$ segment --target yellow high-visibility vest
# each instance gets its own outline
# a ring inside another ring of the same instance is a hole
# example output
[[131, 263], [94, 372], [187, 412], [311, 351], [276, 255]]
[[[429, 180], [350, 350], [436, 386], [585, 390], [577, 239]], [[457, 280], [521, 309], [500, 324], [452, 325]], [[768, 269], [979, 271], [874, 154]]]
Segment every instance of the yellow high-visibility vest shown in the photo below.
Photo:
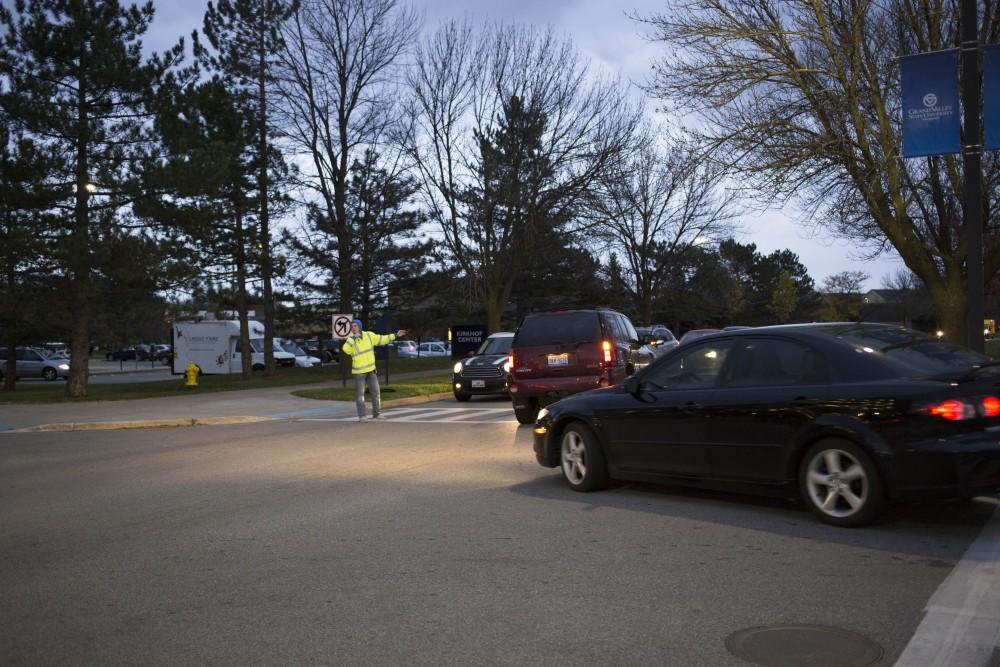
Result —
[[363, 374], [376, 370], [374, 347], [380, 345], [386, 345], [396, 339], [395, 334], [379, 335], [369, 331], [363, 331], [359, 337], [348, 337], [342, 346], [342, 350], [352, 357], [352, 374]]

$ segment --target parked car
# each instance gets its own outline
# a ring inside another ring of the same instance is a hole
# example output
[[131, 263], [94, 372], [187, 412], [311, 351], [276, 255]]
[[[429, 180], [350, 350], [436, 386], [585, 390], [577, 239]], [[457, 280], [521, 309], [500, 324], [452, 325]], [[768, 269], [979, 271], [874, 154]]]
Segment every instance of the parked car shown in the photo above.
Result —
[[694, 329], [687, 332], [680, 338], [679, 345], [683, 345], [708, 335], [716, 333], [720, 331], [720, 329], [708, 328], [703, 329]]
[[675, 349], [679, 344], [679, 342], [670, 330], [664, 326], [660, 325], [655, 325], [648, 327], [637, 327], [636, 330], [640, 337], [640, 341], [643, 345], [643, 349], [648, 352], [652, 359], [658, 358]]
[[[70, 360], [66, 358], [50, 356], [45, 349], [26, 347], [16, 347], [15, 352], [16, 357], [15, 366], [15, 378], [40, 377], [48, 381], [52, 381], [58, 378], [69, 378]], [[4, 347], [0, 349], [0, 379], [5, 378], [8, 348]]]
[[413, 358], [417, 356], [417, 342], [410, 340], [396, 340], [391, 344], [396, 348], [398, 358]]
[[600, 489], [610, 478], [663, 482], [799, 498], [823, 521], [840, 526], [858, 526], [875, 520], [889, 501], [971, 496], [1000, 488], [1000, 453], [996, 432], [1000, 427], [999, 366], [981, 354], [898, 326], [844, 323], [838, 324], [787, 325], [730, 332], [684, 345], [618, 386], [567, 398], [540, 411], [534, 430], [534, 450], [540, 465], [560, 468], [569, 487], [580, 492]]
[[143, 345], [130, 345], [128, 346], [120, 347], [106, 354], [106, 359], [110, 361], [127, 361], [132, 360], [141, 361], [145, 361], [149, 359], [150, 350], [149, 346]]
[[528, 315], [522, 321], [513, 340], [510, 356], [509, 388], [516, 418], [522, 424], [533, 423], [540, 407], [567, 395], [622, 382], [639, 367], [652, 361], [652, 354], [640, 350], [639, 336], [628, 318], [617, 312], [606, 309], [560, 311]]
[[425, 342], [417, 345], [416, 350], [416, 357], [441, 357], [450, 356], [450, 351], [442, 342]]
[[155, 344], [151, 346], [152, 358], [164, 364], [170, 364], [172, 361], [173, 349], [171, 345], [167, 344]]
[[321, 353], [320, 355], [312, 355], [317, 356], [325, 363], [338, 363], [343, 342], [343, 339], [327, 339], [322, 342]]
[[295, 356], [295, 367], [308, 368], [321, 365], [321, 360], [317, 357], [309, 355], [298, 345], [293, 341], [286, 339], [275, 339], [278, 346], [275, 350], [280, 350]]
[[456, 362], [453, 368], [453, 392], [457, 401], [467, 401], [474, 395], [495, 395], [507, 393], [507, 381], [509, 362], [508, 356], [514, 336], [513, 332], [498, 332], [488, 336], [473, 356]]

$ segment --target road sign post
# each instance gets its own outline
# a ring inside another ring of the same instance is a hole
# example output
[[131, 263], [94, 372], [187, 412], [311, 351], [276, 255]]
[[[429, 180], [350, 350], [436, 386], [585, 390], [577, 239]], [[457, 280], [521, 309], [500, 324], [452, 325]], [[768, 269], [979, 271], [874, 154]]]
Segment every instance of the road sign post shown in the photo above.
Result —
[[[351, 331], [351, 327], [353, 320], [353, 313], [345, 314], [333, 314], [331, 320], [331, 329], [332, 337], [341, 340], [347, 338]], [[342, 383], [342, 387], [346, 387], [347, 367], [347, 355], [341, 350], [338, 355], [338, 362], [341, 367]]]

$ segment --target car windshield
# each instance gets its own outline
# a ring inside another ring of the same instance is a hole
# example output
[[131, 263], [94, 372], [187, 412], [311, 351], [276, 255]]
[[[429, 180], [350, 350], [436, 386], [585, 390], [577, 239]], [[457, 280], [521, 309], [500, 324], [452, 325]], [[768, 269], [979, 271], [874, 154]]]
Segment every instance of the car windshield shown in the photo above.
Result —
[[306, 354], [298, 345], [292, 342], [284, 342], [281, 346], [284, 351], [294, 355], [295, 356], [305, 356]]
[[592, 312], [560, 312], [526, 316], [517, 333], [516, 338], [519, 347], [536, 346], [546, 346], [556, 344], [574, 344], [599, 341], [601, 336], [597, 313]]
[[501, 337], [491, 337], [486, 339], [477, 351], [477, 355], [505, 355], [509, 352], [513, 338], [510, 336], [503, 336]]
[[258, 353], [263, 353], [264, 349], [264, 338], [254, 338], [249, 341], [253, 352]]
[[990, 358], [960, 345], [930, 337], [926, 334], [901, 327], [896, 328], [884, 327], [861, 327], [840, 332], [838, 338], [866, 351], [879, 353], [914, 370], [924, 373], [935, 373], [968, 368], [990, 362]]

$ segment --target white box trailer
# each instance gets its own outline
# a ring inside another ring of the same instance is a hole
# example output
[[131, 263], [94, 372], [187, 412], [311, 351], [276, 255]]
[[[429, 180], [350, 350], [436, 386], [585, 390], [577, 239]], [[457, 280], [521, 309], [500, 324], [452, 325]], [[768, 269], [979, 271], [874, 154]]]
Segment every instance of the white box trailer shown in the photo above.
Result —
[[[174, 322], [172, 329], [173, 356], [172, 374], [183, 374], [188, 364], [193, 361], [205, 374], [221, 374], [238, 373], [242, 371], [240, 340], [240, 324], [238, 320], [209, 320], [205, 321]], [[249, 335], [252, 351], [251, 357], [254, 370], [264, 370], [264, 326], [256, 321], [249, 321]], [[275, 343], [274, 359], [278, 366], [295, 366], [295, 356], [284, 351]]]

